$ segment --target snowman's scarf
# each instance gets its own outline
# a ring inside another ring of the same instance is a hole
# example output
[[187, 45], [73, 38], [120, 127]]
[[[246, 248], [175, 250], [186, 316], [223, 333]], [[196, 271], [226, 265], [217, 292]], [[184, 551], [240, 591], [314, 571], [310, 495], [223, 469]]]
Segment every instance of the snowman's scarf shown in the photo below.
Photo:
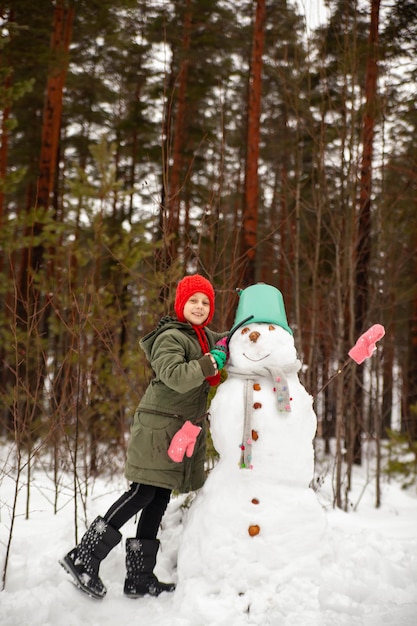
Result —
[[269, 380], [273, 383], [273, 388], [277, 398], [278, 411], [283, 412], [291, 412], [290, 399], [290, 392], [286, 375], [298, 372], [301, 367], [301, 362], [297, 359], [294, 363], [289, 364], [282, 367], [263, 367], [252, 371], [242, 370], [231, 365], [227, 367], [228, 374], [244, 379], [244, 423], [241, 447], [241, 456], [239, 464], [241, 468], [252, 469], [251, 452], [253, 436], [252, 431], [253, 392], [255, 382], [261, 378], [265, 378]]

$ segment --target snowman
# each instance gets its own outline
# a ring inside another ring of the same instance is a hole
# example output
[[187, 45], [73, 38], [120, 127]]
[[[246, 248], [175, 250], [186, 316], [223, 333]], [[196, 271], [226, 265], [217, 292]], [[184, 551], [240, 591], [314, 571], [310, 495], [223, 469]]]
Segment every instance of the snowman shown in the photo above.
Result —
[[226, 367], [227, 379], [220, 385], [210, 407], [210, 425], [212, 437], [219, 459], [190, 508], [185, 523], [178, 554], [178, 583], [176, 595], [179, 602], [185, 597], [196, 624], [219, 624], [219, 610], [226, 623], [240, 624], [235, 612], [255, 620], [257, 613], [264, 615], [266, 606], [273, 612], [282, 610], [285, 598], [304, 590], [314, 604], [318, 588], [320, 542], [324, 529], [324, 515], [313, 490], [309, 488], [314, 473], [314, 456], [313, 441], [317, 423], [310, 396], [299, 381], [298, 374], [301, 364], [297, 357], [292, 331], [288, 324], [281, 292], [273, 286], [256, 283], [241, 292], [234, 324], [229, 335], [229, 359]]

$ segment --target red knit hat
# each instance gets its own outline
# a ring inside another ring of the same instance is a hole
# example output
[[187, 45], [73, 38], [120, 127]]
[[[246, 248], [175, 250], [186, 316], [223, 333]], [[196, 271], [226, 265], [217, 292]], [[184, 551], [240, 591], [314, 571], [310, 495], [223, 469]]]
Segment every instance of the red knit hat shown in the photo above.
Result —
[[205, 294], [209, 300], [210, 306], [210, 311], [207, 319], [204, 325], [209, 324], [214, 315], [214, 306], [215, 296], [213, 287], [209, 281], [199, 274], [184, 277], [178, 284], [176, 292], [175, 303], [174, 307], [178, 320], [183, 322], [186, 321], [183, 314], [184, 306], [191, 296], [198, 292]]

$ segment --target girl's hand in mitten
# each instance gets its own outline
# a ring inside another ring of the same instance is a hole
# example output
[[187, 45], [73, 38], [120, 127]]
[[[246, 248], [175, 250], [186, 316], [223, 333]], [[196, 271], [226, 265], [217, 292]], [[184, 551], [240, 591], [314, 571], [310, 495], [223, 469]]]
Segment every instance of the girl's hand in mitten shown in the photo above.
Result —
[[216, 363], [218, 371], [220, 371], [225, 365], [227, 358], [227, 356], [225, 352], [221, 349], [215, 348], [213, 348], [210, 352]]
[[219, 371], [224, 367], [227, 360], [229, 356], [229, 351], [227, 341], [227, 336], [217, 341], [214, 347], [210, 352], [216, 362], [217, 367]]
[[214, 349], [216, 349], [222, 351], [226, 354], [226, 361], [229, 357], [228, 337], [224, 337], [215, 343]]
[[168, 451], [168, 455], [174, 462], [181, 462], [186, 454], [187, 457], [191, 457], [193, 453], [197, 437], [201, 430], [201, 427], [195, 425], [187, 420], [178, 432], [174, 436], [171, 441]]

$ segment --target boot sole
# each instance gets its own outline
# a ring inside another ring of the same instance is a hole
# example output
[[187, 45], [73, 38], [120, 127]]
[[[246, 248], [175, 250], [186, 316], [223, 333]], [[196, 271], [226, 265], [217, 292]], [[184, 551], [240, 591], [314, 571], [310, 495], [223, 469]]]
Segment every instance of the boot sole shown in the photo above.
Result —
[[102, 600], [105, 596], [106, 592], [102, 595], [96, 594], [93, 592], [81, 582], [76, 571], [72, 568], [72, 563], [67, 561], [65, 557], [61, 560], [59, 560], [59, 563], [67, 573], [71, 576], [70, 581], [80, 590], [90, 597], [98, 600]]
[[171, 593], [175, 591], [175, 586], [174, 588], [161, 590], [162, 591], [156, 591], [152, 589], [149, 589], [143, 592], [139, 593], [127, 593], [124, 591], [123, 595], [127, 598], [133, 599], [142, 598], [146, 596], [154, 597], [158, 597], [160, 595], [164, 593]]

